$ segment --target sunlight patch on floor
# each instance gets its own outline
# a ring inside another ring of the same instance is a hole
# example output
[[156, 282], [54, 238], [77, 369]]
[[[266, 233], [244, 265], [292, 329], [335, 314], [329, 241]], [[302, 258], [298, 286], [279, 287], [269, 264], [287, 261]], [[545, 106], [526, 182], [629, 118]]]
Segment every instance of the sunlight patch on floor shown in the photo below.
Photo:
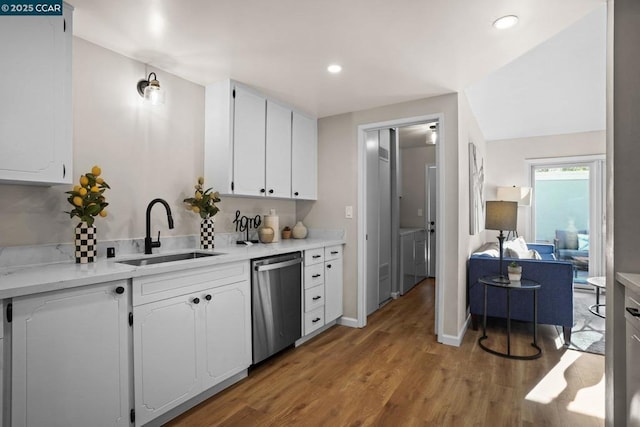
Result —
[[580, 353], [575, 351], [566, 351], [560, 360], [538, 384], [529, 392], [525, 398], [527, 400], [543, 404], [547, 404], [551, 402], [560, 395], [567, 386], [564, 374], [565, 370], [580, 357]]
[[578, 391], [575, 398], [567, 407], [568, 410], [574, 412], [599, 418], [604, 420], [605, 414], [605, 379], [603, 375], [599, 383], [589, 387], [586, 387]]

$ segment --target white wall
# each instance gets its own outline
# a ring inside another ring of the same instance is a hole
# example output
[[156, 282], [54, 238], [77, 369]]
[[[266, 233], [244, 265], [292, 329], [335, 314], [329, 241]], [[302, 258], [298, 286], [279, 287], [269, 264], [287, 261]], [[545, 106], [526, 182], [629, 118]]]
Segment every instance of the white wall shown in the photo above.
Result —
[[[155, 197], [165, 198], [172, 207], [176, 229], [168, 230], [164, 211], [159, 205], [153, 209], [152, 229], [161, 231], [163, 236], [198, 234], [199, 217], [183, 208], [182, 199], [191, 195], [197, 177], [203, 173], [204, 110], [204, 87], [155, 69], [78, 38], [73, 39], [73, 104], [74, 174], [76, 178], [96, 164], [102, 167], [104, 177], [113, 189], [106, 191], [108, 217], [96, 219], [99, 240], [139, 238], [145, 235], [145, 213], [147, 204]], [[72, 186], [39, 187], [15, 185], [0, 185], [0, 247], [9, 246], [72, 242], [72, 227], [79, 221], [62, 212], [69, 209], [65, 194]], [[216, 232], [233, 231], [232, 222], [236, 208], [247, 214], [263, 214], [273, 207], [281, 214], [281, 225], [292, 225], [295, 218], [295, 201], [264, 201], [252, 199], [223, 198], [222, 211], [216, 217]], [[144, 105], [136, 90], [136, 82], [155, 71], [162, 87], [167, 92], [165, 105], [156, 107]]]
[[[533, 159], [576, 156], [602, 154], [606, 153], [606, 136], [604, 131], [589, 132], [495, 141], [487, 141], [487, 157], [486, 192], [487, 200], [495, 200], [498, 186], [530, 186], [529, 167], [526, 159]], [[518, 233], [526, 239], [531, 242], [533, 237], [529, 235], [530, 229], [531, 207], [518, 207]], [[487, 232], [486, 240], [492, 240], [498, 235], [495, 231]]]

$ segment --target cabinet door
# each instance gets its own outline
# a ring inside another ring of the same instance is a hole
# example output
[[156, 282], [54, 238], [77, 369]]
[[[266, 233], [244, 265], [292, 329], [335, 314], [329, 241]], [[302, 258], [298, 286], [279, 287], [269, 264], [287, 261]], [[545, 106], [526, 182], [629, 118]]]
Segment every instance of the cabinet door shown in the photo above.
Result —
[[292, 195], [293, 199], [308, 199], [313, 200], [317, 199], [317, 120], [306, 117], [294, 111], [292, 118]]
[[27, 16], [13, 17], [5, 16], [0, 18], [0, 38], [6, 42], [0, 43], [0, 55], [3, 59], [0, 63], [0, 93], [3, 97], [0, 106], [0, 181], [53, 184], [58, 183], [70, 183], [72, 178], [71, 91], [71, 9], [64, 7], [64, 16]]
[[199, 342], [200, 330], [198, 314], [201, 303], [196, 304], [193, 295], [184, 295], [143, 305], [134, 308], [134, 354], [136, 422], [142, 425], [179, 404], [198, 394], [201, 390], [199, 359], [198, 355], [201, 351]]
[[291, 198], [291, 127], [292, 125], [291, 110], [271, 101], [267, 101], [266, 144], [266, 197]]
[[414, 253], [415, 249], [414, 238], [413, 233], [401, 235], [401, 254], [402, 274], [401, 281], [402, 279], [401, 294], [408, 292], [415, 283], [415, 257]]
[[341, 258], [325, 262], [325, 322], [329, 322], [338, 318], [343, 314], [343, 263]]
[[220, 287], [209, 290], [203, 294], [204, 330], [205, 353], [204, 358], [206, 367], [203, 377], [203, 388], [206, 389], [248, 368], [252, 363], [251, 330], [251, 302], [250, 285], [248, 281]]
[[[129, 354], [128, 293], [126, 280], [69, 290], [52, 292], [13, 299], [12, 345], [12, 426], [129, 426]], [[117, 293], [117, 287], [122, 287], [125, 292]]]
[[415, 275], [416, 273], [415, 281], [416, 283], [426, 278], [427, 274], [427, 251], [426, 230], [415, 231], [414, 237], [415, 239]]
[[233, 180], [234, 194], [241, 195], [259, 196], [265, 194], [265, 119], [266, 99], [240, 86], [236, 86], [234, 102], [233, 151]]

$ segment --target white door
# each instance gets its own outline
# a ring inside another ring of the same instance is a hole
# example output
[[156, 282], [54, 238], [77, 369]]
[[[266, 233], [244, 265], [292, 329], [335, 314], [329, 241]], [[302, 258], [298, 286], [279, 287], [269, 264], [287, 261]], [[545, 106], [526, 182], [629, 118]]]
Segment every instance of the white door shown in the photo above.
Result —
[[196, 395], [201, 391], [199, 356], [202, 352], [199, 312], [200, 300], [196, 305], [193, 295], [185, 295], [134, 307], [134, 354], [136, 422], [141, 425]]
[[118, 281], [92, 286], [13, 299], [12, 346], [12, 377], [11, 406], [13, 426], [129, 426], [129, 348], [127, 281]]
[[427, 205], [426, 209], [427, 215], [427, 222], [426, 229], [429, 234], [427, 237], [427, 277], [435, 277], [437, 256], [436, 251], [436, 193], [436, 181], [437, 169], [435, 165], [431, 165], [427, 167], [427, 186], [426, 184], [427, 192]]
[[233, 190], [234, 194], [258, 196], [265, 195], [265, 123], [266, 99], [242, 87], [235, 86], [233, 138]]
[[266, 130], [266, 197], [291, 198], [291, 144], [292, 114], [291, 110], [271, 101], [267, 100]]
[[379, 130], [378, 167], [378, 190], [380, 195], [379, 200], [379, 242], [378, 257], [379, 281], [378, 304], [380, 305], [391, 299], [391, 290], [392, 278], [391, 274], [392, 246], [391, 242], [392, 238], [391, 207], [391, 179], [390, 175], [391, 171], [390, 159], [391, 149], [390, 145], [391, 139], [390, 133], [391, 129]]
[[205, 343], [205, 373], [203, 377], [203, 389], [207, 389], [224, 380], [248, 368], [252, 363], [251, 334], [251, 298], [249, 280], [235, 284], [219, 287], [203, 292], [202, 307], [204, 318], [203, 339]]
[[367, 315], [377, 310], [379, 306], [379, 268], [378, 260], [379, 238], [379, 197], [378, 184], [379, 180], [378, 167], [378, 156], [379, 138], [378, 131], [367, 131], [366, 136], [366, 209], [367, 214], [366, 221], [366, 311]]
[[306, 199], [313, 200], [317, 199], [317, 120], [305, 116], [293, 110], [292, 117], [292, 197], [298, 199]]

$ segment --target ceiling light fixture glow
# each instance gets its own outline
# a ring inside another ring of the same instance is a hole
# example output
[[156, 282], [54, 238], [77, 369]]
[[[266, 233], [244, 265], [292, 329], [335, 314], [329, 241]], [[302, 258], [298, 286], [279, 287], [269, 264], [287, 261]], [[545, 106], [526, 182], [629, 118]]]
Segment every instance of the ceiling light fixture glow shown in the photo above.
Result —
[[508, 15], [497, 19], [493, 24], [494, 28], [501, 30], [510, 28], [514, 26], [518, 23], [519, 18], [517, 16], [513, 15]]
[[342, 67], [340, 65], [336, 64], [330, 64], [327, 69], [329, 73], [335, 74], [339, 73], [342, 71]]

